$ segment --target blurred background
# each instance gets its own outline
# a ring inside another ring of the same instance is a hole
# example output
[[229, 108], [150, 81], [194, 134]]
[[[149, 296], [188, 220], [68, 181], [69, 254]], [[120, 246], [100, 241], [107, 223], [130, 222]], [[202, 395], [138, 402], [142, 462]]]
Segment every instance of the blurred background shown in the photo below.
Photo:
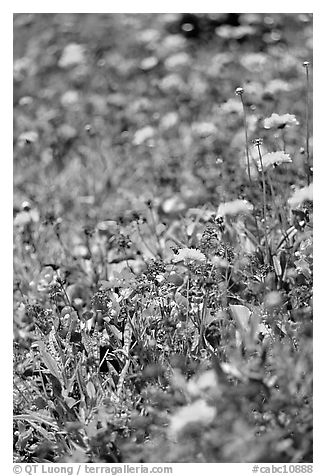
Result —
[[245, 88], [244, 99], [248, 113], [249, 139], [263, 137], [266, 151], [279, 150], [284, 141], [283, 130], [273, 134], [263, 128], [262, 121], [274, 112], [295, 114], [300, 123], [299, 128], [287, 129], [285, 138], [287, 151], [293, 154], [294, 165], [287, 169], [286, 179], [280, 174], [279, 181], [286, 180], [290, 185], [304, 177], [300, 147], [304, 147], [305, 115], [305, 72], [301, 62], [312, 59], [312, 16], [308, 14], [218, 14], [17, 14], [14, 18], [14, 163], [15, 208], [25, 199], [67, 218], [95, 221], [118, 210], [137, 206], [139, 200], [176, 196], [176, 206], [197, 205], [208, 201], [216, 205], [223, 199], [228, 200], [255, 193], [245, 189], [243, 177], [245, 173], [245, 147], [241, 101], [234, 93], [237, 86]]

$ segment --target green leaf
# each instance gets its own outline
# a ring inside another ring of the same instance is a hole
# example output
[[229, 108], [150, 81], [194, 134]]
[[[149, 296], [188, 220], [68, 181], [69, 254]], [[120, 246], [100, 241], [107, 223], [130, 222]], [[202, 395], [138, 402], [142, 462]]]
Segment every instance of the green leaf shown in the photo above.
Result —
[[241, 331], [249, 332], [250, 328], [250, 316], [251, 312], [246, 306], [240, 305], [229, 305], [230, 308], [232, 316]]
[[91, 381], [89, 381], [86, 386], [87, 393], [90, 399], [95, 399], [96, 395], [96, 391], [94, 385]]
[[62, 385], [63, 385], [63, 380], [62, 375], [55, 360], [46, 350], [44, 343], [41, 341], [39, 341], [38, 344], [39, 349], [42, 360], [45, 365], [53, 376], [57, 378]]

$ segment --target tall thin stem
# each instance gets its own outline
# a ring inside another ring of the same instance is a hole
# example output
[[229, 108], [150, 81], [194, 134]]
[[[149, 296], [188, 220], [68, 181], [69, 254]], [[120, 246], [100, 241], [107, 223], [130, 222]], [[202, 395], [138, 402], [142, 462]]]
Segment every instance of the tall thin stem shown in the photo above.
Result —
[[283, 145], [283, 149], [285, 153], [286, 151], [286, 142], [285, 138], [286, 136], [285, 131], [285, 127], [282, 132]]
[[249, 180], [251, 184], [252, 184], [250, 168], [249, 149], [248, 144], [248, 135], [247, 122], [246, 111], [242, 95], [241, 97], [241, 101], [243, 108], [244, 125], [245, 133], [246, 150], [247, 168]]
[[243, 112], [243, 119], [245, 134], [245, 145], [246, 153], [247, 165], [247, 169], [249, 180], [252, 186], [251, 174], [250, 169], [249, 149], [248, 142], [248, 135], [247, 118], [245, 105], [243, 99], [244, 88], [240, 88], [240, 87], [236, 89], [236, 94], [241, 97], [240, 98], [242, 104]]
[[265, 250], [265, 263], [268, 264], [269, 260], [269, 253], [267, 235], [267, 214], [266, 193], [266, 186], [265, 173], [263, 163], [260, 146], [262, 142], [262, 139], [256, 139], [255, 141], [255, 145], [257, 146], [259, 157], [261, 169], [262, 176], [263, 192], [263, 208], [264, 224], [264, 228]]
[[309, 141], [310, 137], [309, 124], [309, 69], [310, 63], [308, 62], [304, 62], [303, 65], [305, 67], [306, 73], [306, 118], [305, 116], [306, 124], [306, 162], [307, 183], [309, 186], [310, 182], [310, 158]]
[[[245, 134], [245, 146], [247, 165], [247, 170], [249, 181], [251, 186], [253, 186], [252, 178], [251, 177], [250, 164], [249, 151], [248, 134], [247, 117], [246, 110], [243, 98], [244, 90], [242, 87], [239, 87], [235, 90], [236, 96], [237, 94], [240, 98], [242, 104], [243, 114], [243, 119]], [[254, 217], [257, 234], [258, 239], [260, 240], [260, 234], [258, 225], [257, 218], [255, 211], [254, 212]]]

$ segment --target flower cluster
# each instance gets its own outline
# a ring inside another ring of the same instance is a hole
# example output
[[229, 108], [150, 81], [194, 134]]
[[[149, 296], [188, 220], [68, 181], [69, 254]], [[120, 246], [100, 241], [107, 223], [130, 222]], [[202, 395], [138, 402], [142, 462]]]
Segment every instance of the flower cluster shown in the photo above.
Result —
[[199, 261], [205, 261], [206, 259], [205, 255], [200, 251], [198, 249], [190, 248], [185, 248], [178, 250], [177, 256], [174, 258], [174, 262], [178, 262], [183, 261], [187, 263], [188, 262]]

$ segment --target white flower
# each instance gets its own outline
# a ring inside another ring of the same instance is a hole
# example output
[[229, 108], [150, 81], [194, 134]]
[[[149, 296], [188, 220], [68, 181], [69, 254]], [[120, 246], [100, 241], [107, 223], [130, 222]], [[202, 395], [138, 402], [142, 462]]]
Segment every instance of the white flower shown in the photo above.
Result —
[[241, 60], [241, 64], [247, 69], [253, 72], [258, 72], [262, 71], [267, 61], [267, 57], [265, 54], [261, 53], [248, 53], [243, 56]]
[[297, 120], [295, 115], [291, 114], [285, 114], [281, 115], [274, 113], [272, 115], [264, 120], [264, 128], [267, 129], [273, 128], [277, 128], [281, 129], [287, 126], [288, 127], [294, 125], [298, 125], [299, 123]]
[[189, 64], [190, 60], [190, 56], [187, 53], [183, 52], [182, 52], [174, 54], [166, 59], [164, 64], [167, 69], [170, 70], [174, 70]]
[[174, 74], [168, 74], [167, 76], [163, 77], [161, 81], [160, 82], [160, 87], [163, 91], [168, 92], [173, 91], [171, 90], [176, 90], [180, 91], [185, 89], [186, 85], [182, 78], [178, 74], [172, 73]]
[[160, 37], [160, 33], [155, 29], [147, 29], [140, 32], [138, 37], [138, 41], [141, 43], [153, 44], [153, 43], [158, 41]]
[[253, 205], [247, 201], [245, 200], [238, 200], [240, 199], [232, 201], [223, 203], [219, 206], [217, 213], [218, 216], [232, 215], [236, 215], [239, 213], [248, 213], [252, 211], [253, 209]]
[[136, 132], [134, 136], [133, 142], [135, 145], [139, 145], [145, 142], [153, 137], [155, 133], [154, 129], [150, 126], [146, 126]]
[[[273, 165], [278, 165], [282, 163], [291, 163], [292, 161], [290, 155], [282, 151], [279, 151], [270, 153], [265, 154], [262, 158], [262, 161], [264, 169], [265, 169]], [[260, 162], [258, 162], [258, 166], [259, 170], [261, 170], [261, 166]]]
[[166, 130], [170, 129], [174, 127], [178, 124], [179, 118], [178, 114], [177, 113], [172, 111], [164, 115], [161, 120], [160, 124], [163, 129]]
[[220, 108], [221, 112], [222, 112], [226, 114], [235, 113], [242, 114], [242, 110], [243, 108], [241, 103], [238, 99], [232, 98], [229, 99], [229, 100], [222, 104], [221, 104]]
[[20, 147], [22, 147], [27, 144], [35, 143], [38, 141], [39, 137], [38, 133], [35, 131], [27, 131], [19, 135], [18, 139], [18, 143]]
[[158, 60], [155, 56], [151, 56], [142, 60], [140, 64], [141, 68], [142, 69], [146, 71], [151, 69], [158, 65]]
[[204, 400], [197, 400], [197, 401], [178, 410], [170, 418], [170, 426], [169, 430], [172, 435], [176, 435], [182, 431], [187, 424], [193, 423], [197, 423], [203, 425], [209, 425], [214, 419], [216, 414], [216, 410], [214, 407], [208, 406]]
[[64, 68], [68, 68], [83, 63], [85, 60], [85, 51], [83, 46], [75, 43], [72, 43], [67, 45], [64, 49], [61, 57], [59, 61], [58, 66]]
[[205, 137], [216, 134], [217, 130], [216, 126], [213, 123], [209, 122], [202, 122], [198, 123], [193, 123], [192, 125], [192, 129], [194, 133], [201, 137]]
[[169, 35], [164, 38], [159, 46], [159, 47], [161, 54], [171, 54], [176, 52], [177, 51], [182, 51], [185, 47], [186, 43], [186, 39], [181, 35], [177, 34], [172, 34], [174, 35]]
[[201, 374], [198, 378], [197, 376], [190, 379], [187, 384], [187, 389], [189, 393], [193, 397], [198, 397], [203, 394], [207, 395], [209, 393], [216, 396], [219, 393], [217, 376], [214, 370], [209, 370]]
[[288, 204], [293, 208], [299, 205], [305, 201], [307, 200], [312, 201], [313, 199], [313, 184], [310, 184], [310, 185], [297, 190], [294, 193], [288, 200]]
[[77, 103], [78, 103], [79, 99], [79, 95], [78, 91], [74, 90], [68, 90], [62, 95], [60, 100], [61, 104], [65, 107], [68, 107]]
[[242, 38], [247, 35], [251, 35], [255, 33], [255, 29], [252, 27], [247, 25], [235, 27], [232, 27], [228, 25], [224, 25], [215, 29], [216, 33], [216, 34], [222, 38], [229, 39], [238, 39]]
[[273, 79], [275, 80], [271, 80], [266, 86], [266, 87], [265, 91], [271, 94], [274, 94], [278, 92], [286, 92], [290, 90], [291, 89], [290, 84], [280, 79]]
[[186, 261], [205, 261], [206, 259], [205, 255], [200, 251], [198, 249], [190, 248], [184, 248], [180, 250], [179, 249], [177, 255], [174, 260], [175, 262]]

